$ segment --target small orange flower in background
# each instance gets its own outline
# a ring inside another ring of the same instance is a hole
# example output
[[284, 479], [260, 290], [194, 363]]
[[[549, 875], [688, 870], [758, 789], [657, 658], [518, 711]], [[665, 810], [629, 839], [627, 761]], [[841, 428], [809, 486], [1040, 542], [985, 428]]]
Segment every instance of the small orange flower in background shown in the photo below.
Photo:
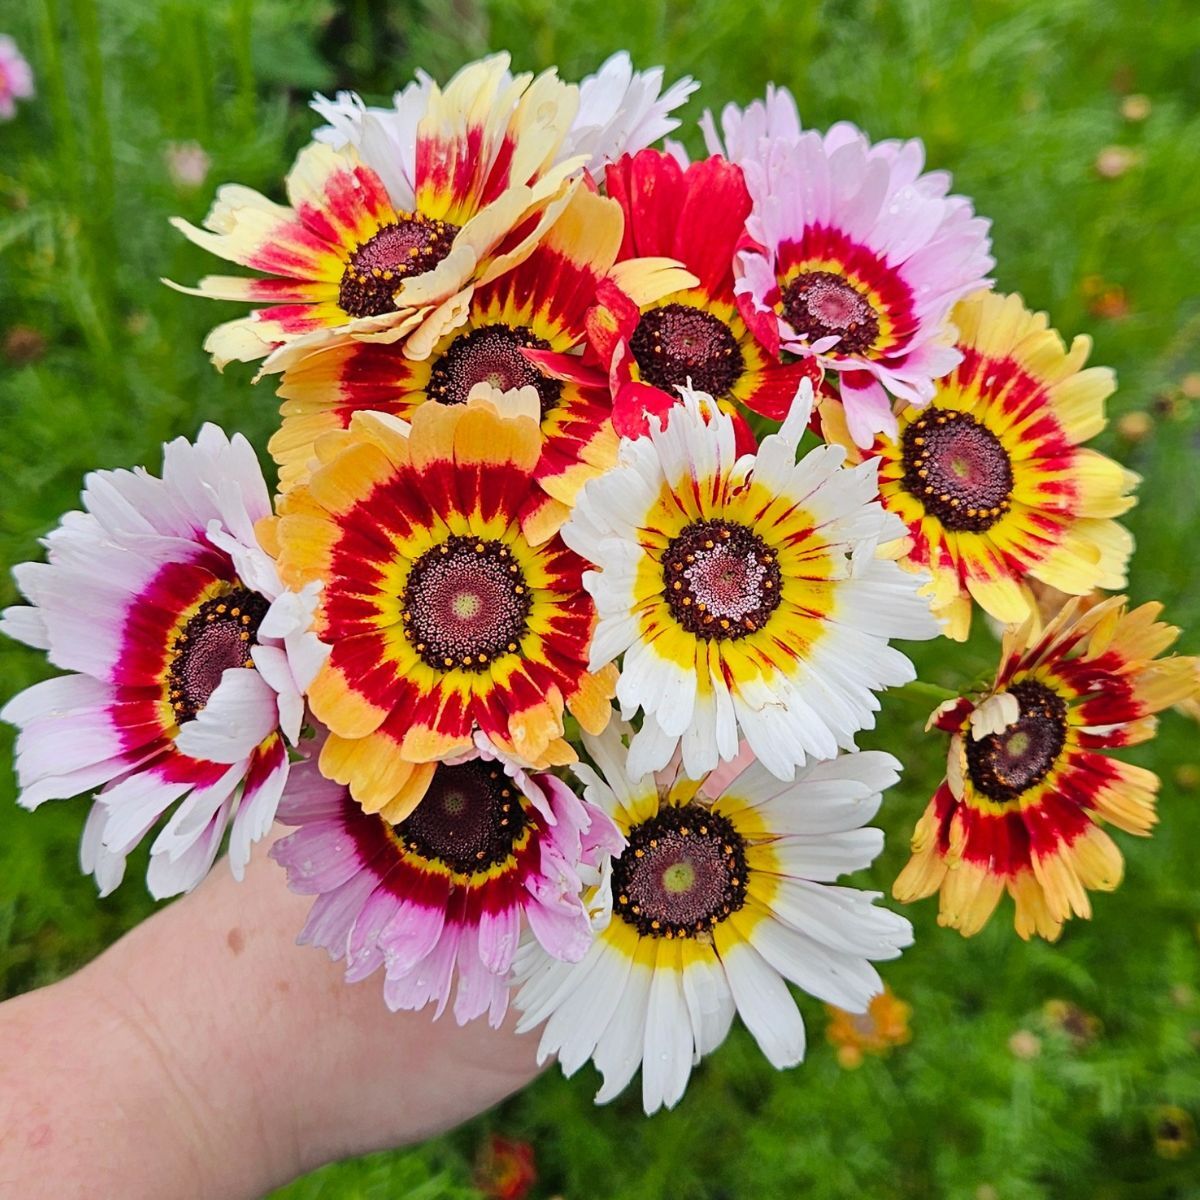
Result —
[[1089, 275], [1081, 282], [1081, 291], [1087, 303], [1089, 312], [1094, 316], [1104, 319], [1119, 319], [1129, 314], [1129, 305], [1125, 290], [1120, 284], [1109, 281], [1098, 275]]
[[896, 997], [888, 987], [882, 992], [872, 999], [865, 1013], [854, 1014], [833, 1006], [826, 1005], [830, 1018], [826, 1031], [827, 1040], [836, 1048], [839, 1065], [846, 1069], [855, 1069], [861, 1065], [866, 1054], [883, 1056], [894, 1046], [906, 1044], [912, 1039], [908, 1021], [912, 1006]]
[[492, 1200], [521, 1200], [528, 1195], [537, 1178], [534, 1150], [530, 1143], [506, 1138], [494, 1133], [481, 1149], [476, 1170], [475, 1186]]
[[1184, 1157], [1194, 1149], [1196, 1142], [1196, 1130], [1192, 1117], [1186, 1110], [1174, 1105], [1162, 1105], [1155, 1110], [1152, 1126], [1155, 1150], [1160, 1157], [1174, 1160]]
[[1045, 1026], [1050, 1030], [1066, 1036], [1070, 1041], [1075, 1049], [1082, 1049], [1097, 1038], [1102, 1028], [1102, 1023], [1098, 1018], [1072, 1002], [1057, 998], [1048, 1000], [1043, 1006], [1042, 1015]]

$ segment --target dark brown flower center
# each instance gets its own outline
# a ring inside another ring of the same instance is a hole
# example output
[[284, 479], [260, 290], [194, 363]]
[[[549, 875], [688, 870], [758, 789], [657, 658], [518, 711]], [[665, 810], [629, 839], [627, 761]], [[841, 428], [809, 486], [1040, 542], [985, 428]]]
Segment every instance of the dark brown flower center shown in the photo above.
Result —
[[495, 324], [477, 328], [456, 338], [432, 366], [426, 390], [429, 397], [446, 404], [464, 403], [475, 384], [487, 383], [503, 392], [529, 385], [537, 390], [543, 417], [559, 403], [563, 382], [545, 375], [521, 353], [522, 348], [545, 350], [550, 348], [548, 343], [527, 328]]
[[692, 522], [670, 541], [662, 557], [664, 593], [673, 616], [686, 631], [701, 638], [722, 640], [741, 637], [760, 629], [780, 602], [781, 574], [776, 556], [756, 533], [744, 525], [717, 520]]
[[655, 816], [630, 830], [627, 848], [613, 862], [612, 882], [616, 913], [645, 937], [688, 937], [707, 930], [743, 906], [747, 889], [747, 867], [744, 841], [728, 819], [695, 802], [680, 806], [663, 806]]
[[190, 720], [208, 704], [226, 669], [252, 666], [251, 651], [256, 644], [257, 632], [270, 604], [263, 596], [245, 589], [231, 586], [224, 594], [205, 601], [178, 633], [171, 648], [172, 656], [167, 675], [168, 694], [178, 725]]
[[968, 775], [976, 789], [990, 799], [1000, 802], [1015, 800], [1042, 781], [1054, 766], [1065, 744], [1067, 727], [1067, 703], [1057, 692], [1036, 681], [1026, 680], [1007, 689], [1019, 701], [1018, 719], [1002, 731], [975, 741], [968, 732], [965, 736]]
[[796, 333], [810, 343], [826, 337], [840, 338], [835, 348], [838, 354], [859, 354], [870, 349], [878, 338], [880, 329], [878, 315], [870, 299], [842, 276], [829, 271], [814, 271], [800, 274], [782, 289], [782, 314]]
[[500, 541], [454, 535], [418, 558], [412, 565], [402, 600], [402, 618], [406, 635], [425, 663], [439, 670], [459, 669], [483, 672], [496, 657], [517, 652], [526, 630], [532, 600], [522, 571], [508, 547]]
[[384, 226], [351, 254], [343, 273], [339, 289], [338, 304], [341, 309], [357, 319], [395, 311], [394, 295], [403, 280], [433, 270], [449, 253], [460, 227], [447, 222], [425, 217], [418, 213], [400, 213], [396, 222]]
[[969, 414], [955, 409], [931, 408], [920, 414], [904, 431], [902, 442], [903, 487], [950, 531], [982, 532], [992, 527], [1009, 510], [1014, 479], [1010, 456], [995, 434]]
[[457, 765], [439, 765], [422, 800], [410, 816], [393, 828], [395, 836], [412, 852], [444, 864], [453, 871], [467, 875], [501, 864], [511, 855], [514, 845], [528, 822], [519, 789], [497, 764], [480, 759]]
[[728, 393], [743, 373], [744, 359], [737, 341], [727, 324], [711, 313], [690, 305], [673, 303], [645, 311], [628, 343], [643, 380], [674, 395], [677, 387], [687, 385], [718, 398]]

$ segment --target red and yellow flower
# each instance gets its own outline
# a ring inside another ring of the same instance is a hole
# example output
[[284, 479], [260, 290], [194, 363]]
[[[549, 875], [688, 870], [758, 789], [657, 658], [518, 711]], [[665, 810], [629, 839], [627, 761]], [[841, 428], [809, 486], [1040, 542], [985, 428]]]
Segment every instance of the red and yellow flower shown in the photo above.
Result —
[[[1038, 609], [1032, 584], [1042, 583], [1070, 595], [1085, 595], [1095, 588], [1118, 589], [1124, 586], [1133, 537], [1115, 519], [1133, 506], [1137, 475], [1083, 444], [1105, 428], [1104, 402], [1116, 385], [1109, 369], [1085, 366], [1091, 339], [1077, 336], [1068, 351], [1044, 314], [1027, 311], [1019, 296], [979, 293], [957, 304], [952, 317], [960, 332], [961, 364], [939, 383], [930, 407], [903, 409], [896, 438], [881, 436], [868, 453], [878, 459], [881, 501], [908, 526], [908, 536], [895, 545], [902, 564], [916, 572], [930, 571], [932, 604], [952, 638], [964, 640], [970, 628], [972, 600], [1002, 624], [1020, 624]], [[821, 409], [827, 437], [853, 447], [830, 404]]]
[[710, 394], [735, 421], [741, 449], [752, 450], [755, 443], [740, 408], [782, 421], [803, 377], [819, 384], [822, 370], [815, 360], [782, 364], [765, 351], [747, 328], [735, 301], [734, 255], [752, 205], [740, 168], [717, 155], [683, 168], [671, 154], [647, 149], [607, 167], [607, 193], [619, 202], [626, 218], [621, 258], [662, 257], [676, 260], [694, 276], [695, 283], [642, 303], [613, 286], [605, 288], [590, 321], [591, 345], [607, 372], [614, 401], [613, 420], [619, 434], [632, 437], [645, 432], [647, 415], [661, 416], [679, 400], [678, 388], [685, 385]]
[[281, 370], [292, 351], [301, 352], [335, 333], [391, 341], [425, 325], [428, 337], [460, 319], [473, 283], [487, 282], [522, 260], [561, 211], [585, 159], [555, 160], [578, 107], [578, 89], [546, 74], [509, 76], [507, 55], [498, 55], [463, 68], [443, 90], [432, 84], [414, 135], [413, 177], [399, 195], [348, 146], [338, 151], [321, 142], [302, 150], [287, 180], [288, 206], [280, 206], [241, 184], [222, 187], [201, 229], [177, 218], [174, 223], [190, 240], [226, 260], [264, 272], [269, 277], [207, 276], [194, 294], [264, 305], [246, 316], [214, 328], [204, 344], [217, 364], [268, 358], [264, 370]]
[[[597, 286], [612, 271], [622, 240], [622, 212], [615, 202], [580, 188], [564, 212], [527, 259], [499, 277], [474, 289], [463, 324], [441, 336], [429, 352], [405, 342], [382, 345], [341, 338], [301, 358], [285, 373], [281, 387], [283, 424], [269, 445], [280, 467], [280, 485], [285, 491], [306, 475], [315, 440], [330, 430], [348, 427], [355, 411], [381, 411], [406, 420], [427, 400], [461, 405], [477, 388], [504, 393], [524, 391], [539, 416], [543, 445], [523, 523], [535, 542], [551, 534], [561, 525], [581, 484], [615, 463], [617, 440], [610, 418], [611, 402], [607, 387], [543, 373], [536, 360], [547, 353], [554, 360], [583, 341]], [[622, 263], [621, 284], [645, 295], [674, 285], [683, 274], [658, 262]]]
[[518, 516], [534, 486], [542, 443], [532, 417], [504, 417], [478, 397], [463, 405], [422, 404], [413, 415], [411, 430], [385, 414], [359, 413], [348, 430], [324, 437], [317, 447], [320, 462], [309, 481], [281, 499], [276, 529], [280, 574], [293, 588], [319, 581], [323, 589], [313, 628], [333, 649], [308, 694], [311, 711], [332, 731], [321, 752], [321, 771], [349, 788], [358, 803], [395, 823], [420, 800], [438, 762], [471, 748], [477, 729], [504, 753], [538, 769], [575, 759], [562, 733], [566, 707], [585, 729], [602, 729], [608, 720], [616, 669], [588, 673], [586, 660], [596, 612], [580, 581], [587, 564], [555, 536], [534, 547], [523, 533]]
[[1014, 898], [1016, 932], [1055, 940], [1069, 916], [1090, 917], [1089, 890], [1114, 890], [1124, 870], [1120, 851], [1102, 826], [1107, 823], [1131, 834], [1147, 835], [1155, 822], [1154, 800], [1160, 781], [1149, 771], [1101, 752], [1141, 743], [1155, 736], [1156, 713], [1200, 691], [1200, 659], [1160, 655], [1174, 643], [1179, 631], [1156, 620], [1162, 606], [1149, 603], [1127, 612], [1124, 597], [1114, 597], [1080, 615], [1074, 600], [1039, 635], [1034, 620], [1006, 634], [997, 679], [984, 697], [951, 700], [935, 713], [931, 723], [952, 734], [946, 777], [914, 830], [911, 859], [894, 884], [894, 895], [905, 902], [940, 892], [939, 922], [970, 936], [984, 927], [1005, 890]]

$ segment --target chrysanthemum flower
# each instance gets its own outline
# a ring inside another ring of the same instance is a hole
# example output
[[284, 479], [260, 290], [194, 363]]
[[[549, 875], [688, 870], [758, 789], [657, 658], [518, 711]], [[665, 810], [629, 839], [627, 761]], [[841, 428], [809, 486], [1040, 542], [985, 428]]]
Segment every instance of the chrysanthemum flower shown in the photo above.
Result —
[[866, 1055], [883, 1056], [894, 1046], [906, 1044], [911, 1038], [908, 1020], [912, 1007], [895, 996], [887, 987], [871, 1000], [865, 1012], [852, 1013], [835, 1006], [827, 1006], [830, 1019], [826, 1028], [826, 1038], [835, 1048], [839, 1065], [846, 1069], [855, 1069], [861, 1065]]
[[584, 907], [583, 889], [599, 885], [601, 863], [624, 844], [611, 819], [551, 774], [525, 774], [483, 740], [453, 764], [438, 764], [422, 803], [404, 820], [393, 824], [380, 815], [364, 812], [345, 787], [323, 777], [310, 762], [296, 768], [279, 810], [280, 820], [300, 828], [274, 845], [270, 854], [286, 868], [292, 890], [317, 896], [299, 941], [325, 948], [334, 960], [345, 960], [347, 982], [359, 981], [384, 967], [384, 998], [392, 1010], [419, 1010], [432, 1003], [440, 1017], [458, 980], [453, 1012], [460, 1025], [487, 1012], [491, 1024], [500, 1025], [508, 1005], [510, 968], [524, 927], [552, 958], [578, 962], [591, 944], [593, 915]]
[[387, 182], [350, 147], [338, 151], [319, 141], [302, 150], [287, 180], [288, 208], [238, 184], [224, 186], [201, 230], [178, 218], [173, 222], [190, 240], [222, 258], [267, 273], [271, 278], [214, 276], [203, 279], [195, 292], [211, 298], [262, 302], [267, 306], [212, 330], [205, 344], [219, 366], [230, 360], [251, 361], [271, 355], [263, 370], [281, 370], [290, 358], [335, 334], [391, 341], [421, 325], [433, 333], [458, 321], [472, 285], [493, 279], [528, 253], [565, 203], [583, 158], [559, 159], [559, 150], [578, 105], [578, 91], [547, 72], [538, 77], [509, 75], [507, 55], [498, 55], [463, 68], [442, 91], [430, 82], [423, 94], [412, 147], [405, 152], [412, 172], [392, 172]]
[[[739, 122], [727, 109], [726, 122], [732, 133], [730, 153], [743, 169], [754, 207], [747, 222], [748, 242], [739, 256], [738, 290], [747, 324], [770, 352], [783, 348], [815, 359], [838, 375], [850, 433], [858, 445], [869, 445], [876, 430], [895, 431], [890, 396], [919, 407], [933, 397], [933, 381], [950, 371], [958, 360], [948, 316], [955, 301], [983, 286], [992, 264], [987, 221], [974, 216], [970, 201], [948, 193], [951, 180], [946, 172], [922, 173], [925, 152], [920, 141], [872, 143], [850, 123], [835, 124], [826, 134], [799, 130], [793, 105], [781, 103], [777, 92], [770, 108]], [[710, 150], [722, 149], [709, 121]]]
[[32, 69], [12, 37], [0, 33], [0, 120], [11, 120], [16, 114], [16, 99], [28, 99], [35, 95]]
[[323, 584], [314, 630], [333, 651], [307, 693], [313, 713], [331, 730], [320, 759], [324, 774], [349, 786], [357, 802], [396, 823], [410, 812], [433, 776], [437, 761], [469, 748], [478, 729], [502, 751], [539, 769], [575, 758], [562, 733], [565, 707], [588, 729], [602, 729], [609, 716], [616, 670], [590, 674], [585, 663], [596, 612], [580, 581], [586, 564], [556, 536], [534, 547], [523, 533], [518, 517], [535, 485], [541, 438], [535, 418], [503, 416], [478, 397], [463, 405], [421, 404], [408, 427], [383, 413], [357, 413], [349, 430], [323, 439], [324, 461], [307, 481], [279, 501], [279, 572], [294, 588]]
[[613, 286], [607, 287], [589, 323], [594, 350], [607, 370], [613, 398], [613, 421], [618, 433], [635, 438], [646, 431], [648, 415], [661, 416], [678, 401], [678, 388], [686, 385], [712, 395], [734, 420], [741, 448], [752, 450], [755, 443], [737, 405], [779, 421], [786, 415], [802, 377], [820, 381], [820, 367], [813, 359], [783, 365], [764, 350], [742, 320], [735, 298], [734, 258], [751, 206], [741, 169], [718, 156], [682, 168], [673, 155], [646, 149], [607, 168], [607, 193], [619, 201], [626, 218], [621, 258], [660, 257], [674, 259], [695, 276], [695, 285], [640, 305]]
[[1140, 743], [1154, 736], [1159, 711], [1200, 690], [1200, 659], [1175, 656], [1158, 658], [1175, 640], [1179, 631], [1155, 620], [1162, 606], [1150, 603], [1126, 612], [1124, 597], [1115, 597], [1079, 616], [1075, 600], [1039, 636], [1031, 623], [1006, 635], [997, 679], [985, 696], [947, 702], [930, 721], [952, 735], [946, 777], [915, 829], [912, 858], [895, 882], [894, 895], [905, 902], [940, 892], [939, 921], [970, 937], [984, 926], [1006, 889], [1015, 901], [1015, 928], [1023, 939], [1034, 933], [1053, 941], [1070, 915], [1090, 916], [1089, 890], [1114, 890], [1124, 869], [1120, 852], [1102, 826], [1107, 822], [1128, 833], [1147, 835], [1155, 822], [1154, 801], [1160, 780], [1151, 772], [1100, 752]]
[[786, 780], [808, 755], [833, 758], [839, 747], [852, 748], [855, 731], [873, 726], [877, 689], [912, 680], [913, 667], [888, 639], [935, 637], [937, 629], [913, 577], [876, 555], [876, 542], [896, 537], [902, 526], [877, 504], [875, 464], [842, 469], [843, 450], [820, 446], [796, 464], [796, 451], [811, 409], [812, 387], [807, 379], [782, 429], [764, 440], [756, 457], [736, 457], [733, 424], [706, 395], [686, 391], [661, 430], [654, 421], [648, 437], [622, 443], [617, 467], [585, 485], [561, 534], [568, 545], [600, 569], [583, 577], [600, 617], [590, 650], [593, 669], [624, 655], [617, 695], [627, 718], [641, 707], [645, 715], [630, 752], [633, 772], [661, 769], [680, 746], [686, 772], [696, 778], [737, 753], [739, 728], [764, 766]]
[[782, 783], [755, 762], [708, 799], [698, 791], [704, 783], [630, 773], [619, 726], [614, 722], [603, 736], [583, 739], [601, 774], [584, 765], [574, 768], [586, 785], [585, 798], [613, 818], [629, 844], [611, 866], [612, 917], [582, 961], [573, 966], [553, 961], [533, 946], [522, 949], [517, 961], [522, 1031], [546, 1021], [538, 1058], [556, 1054], [566, 1075], [574, 1074], [590, 1057], [605, 1078], [597, 1101], [615, 1098], [642, 1064], [643, 1104], [648, 1113], [681, 1099], [693, 1064], [724, 1041], [736, 1009], [773, 1065], [783, 1069], [803, 1060], [805, 1027], [784, 980], [829, 1003], [860, 1013], [883, 986], [869, 960], [892, 959], [912, 940], [908, 922], [873, 903], [879, 895], [831, 885], [840, 875], [866, 867], [883, 847], [882, 831], [862, 827], [877, 812], [882, 792], [898, 778], [897, 761], [882, 752], [864, 752], [812, 764], [791, 783]]
[[1068, 351], [1044, 314], [1027, 311], [1019, 296], [977, 293], [954, 308], [962, 362], [939, 385], [931, 407], [902, 409], [895, 437], [880, 437], [868, 453], [879, 461], [880, 499], [909, 529], [897, 550], [908, 569], [931, 573], [931, 603], [952, 637], [964, 640], [970, 628], [972, 599], [1001, 623], [1021, 624], [1038, 608], [1032, 581], [1074, 596], [1124, 586], [1133, 537], [1113, 519], [1131, 508], [1138, 476], [1083, 444], [1105, 426], [1104, 401], [1116, 386], [1110, 369], [1084, 366], [1092, 343], [1081, 335]]
[[[616, 202], [579, 188], [568, 207], [527, 259], [495, 280], [475, 288], [463, 323], [439, 339], [427, 355], [416, 359], [407, 341], [385, 346], [342, 338], [304, 357], [285, 373], [281, 387], [283, 424], [271, 441], [284, 490], [305, 477], [317, 438], [330, 430], [347, 427], [355, 411], [382, 411], [407, 420], [427, 400], [460, 405], [477, 389], [504, 393], [526, 389], [540, 418], [543, 447], [523, 524], [535, 542], [559, 528], [581, 483], [615, 463], [617, 440], [610, 418], [611, 398], [605, 381], [583, 382], [577, 372], [578, 356], [560, 357], [586, 338], [586, 319], [599, 283], [612, 272], [622, 240], [622, 213]], [[622, 263], [615, 273], [623, 288], [649, 298], [671, 287], [683, 272], [657, 261]], [[532, 359], [545, 355], [558, 364], [563, 378], [548, 376]]]
[[49, 561], [16, 567], [16, 580], [31, 604], [5, 610], [3, 631], [48, 653], [51, 663], [72, 672], [34, 685], [9, 701], [0, 717], [19, 727], [16, 764], [23, 806], [33, 809], [48, 799], [66, 799], [102, 785], [85, 829], [82, 858], [106, 895], [120, 883], [126, 857], [172, 806], [178, 804], [152, 844], [148, 883], [156, 897], [189, 890], [208, 872], [228, 827], [231, 868], [239, 878], [253, 842], [268, 831], [290, 766], [283, 735], [295, 743], [301, 729], [303, 691], [324, 655], [318, 643], [304, 632], [311, 618], [315, 588], [302, 595], [286, 593], [254, 534], [254, 523], [271, 512], [268, 494], [253, 450], [241, 435], [231, 439], [207, 424], [194, 445], [180, 439], [165, 447], [162, 480], [140, 471], [100, 471], [89, 476], [83, 495], [84, 512], [71, 512], [45, 540]]
[[[635, 73], [628, 51], [617, 51], [606, 60], [595, 74], [585, 77], [579, 85], [579, 104], [558, 153], [558, 159], [586, 157], [586, 170], [599, 182], [607, 163], [644, 148], [678, 127], [680, 121], [670, 116], [700, 85], [689, 77], [681, 78], [663, 93], [663, 68]], [[333, 102], [319, 95], [311, 106], [330, 123], [315, 132], [314, 137], [337, 148], [351, 144], [384, 180], [395, 203], [403, 208], [405, 197], [414, 190], [417, 129], [434, 83], [427, 74], [418, 70], [416, 80], [394, 95], [392, 108], [366, 106], [354, 92], [340, 92]]]

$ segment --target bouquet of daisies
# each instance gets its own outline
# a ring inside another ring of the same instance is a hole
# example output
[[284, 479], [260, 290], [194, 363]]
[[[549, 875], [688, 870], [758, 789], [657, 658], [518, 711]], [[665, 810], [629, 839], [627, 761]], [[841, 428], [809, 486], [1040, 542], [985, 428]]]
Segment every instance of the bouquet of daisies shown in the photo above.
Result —
[[1157, 712], [1197, 694], [1197, 660], [1163, 656], [1178, 632], [1120, 598], [1133, 541], [1119, 522], [1138, 479], [1085, 444], [1103, 428], [1114, 377], [1014, 296], [991, 292], [988, 226], [913, 141], [873, 143], [850, 123], [806, 131], [786, 90], [701, 121], [706, 158], [663, 139], [696, 84], [635, 71], [622, 53], [580, 84], [512, 72], [505, 54], [466, 66], [444, 88], [422, 73], [380, 109], [347, 92], [312, 104], [325, 122], [294, 163], [281, 204], [236, 183], [222, 187], [201, 227], [175, 222], [193, 243], [253, 273], [210, 275], [185, 292], [253, 306], [206, 339], [214, 363], [259, 362], [281, 396], [273, 498], [251, 445], [210, 425], [165, 447], [162, 471], [99, 471], [17, 580], [28, 604], [6, 610], [2, 627], [65, 671], [10, 699], [23, 806], [93, 793], [80, 856], [104, 894], [119, 885], [130, 850], [151, 837], [148, 886], [160, 898], [196, 887], [225, 843], [235, 877], [277, 819], [294, 828], [271, 848], [291, 887], [314, 898], [300, 938], [343, 962], [349, 983], [374, 976], [389, 1007], [501, 1023], [511, 1004], [568, 1074], [594, 1061], [609, 1100], [641, 1070], [646, 1111], [679, 1101], [694, 1064], [723, 1041], [736, 1011], [777, 1068], [802, 1060], [806, 1034], [788, 984], [855, 1014], [883, 990], [875, 967], [911, 942], [909, 922], [838, 878], [871, 865], [884, 838], [870, 823], [901, 767], [891, 753], [855, 750], [886, 689], [912, 683], [915, 670], [894, 641], [966, 638], [976, 606], [1005, 630], [994, 681], [940, 705], [931, 722], [949, 735], [945, 777], [913, 833], [912, 858], [891, 887], [900, 902], [939, 893], [941, 923], [974, 934], [1008, 893], [1018, 934], [1055, 939], [1069, 916], [1089, 916], [1088, 890], [1116, 887], [1123, 861], [1106, 827], [1144, 835], [1153, 825], [1156, 776], [1107, 752], [1152, 737]]

